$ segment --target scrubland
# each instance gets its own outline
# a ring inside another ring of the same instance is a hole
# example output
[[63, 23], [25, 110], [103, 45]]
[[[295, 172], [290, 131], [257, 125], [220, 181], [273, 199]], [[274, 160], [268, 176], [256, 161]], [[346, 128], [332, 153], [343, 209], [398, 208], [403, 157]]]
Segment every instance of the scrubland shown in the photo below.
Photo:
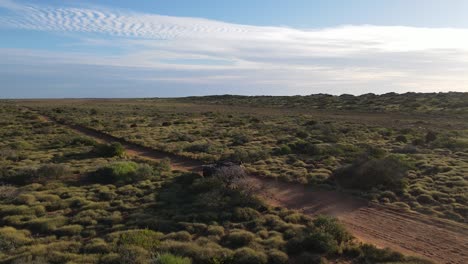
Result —
[[[97, 130], [140, 145], [209, 163], [226, 160], [242, 163], [249, 175], [272, 178], [282, 181], [344, 191], [380, 204], [466, 223], [467, 210], [468, 144], [467, 103], [465, 94], [455, 96], [427, 94], [421, 99], [416, 98], [394, 102], [386, 97], [375, 97], [355, 99], [332, 97], [303, 98], [299, 97], [213, 97], [176, 99], [0, 101], [0, 227], [0, 262], [7, 263], [429, 263], [393, 251], [359, 243], [336, 219], [324, 216], [311, 217], [296, 211], [268, 205], [248, 188], [234, 188], [221, 177], [203, 177], [195, 173], [170, 170], [170, 159], [158, 162], [127, 155], [119, 143], [110, 144], [82, 135], [58, 123], [79, 125]], [[38, 113], [48, 116], [57, 122], [50, 122]]]

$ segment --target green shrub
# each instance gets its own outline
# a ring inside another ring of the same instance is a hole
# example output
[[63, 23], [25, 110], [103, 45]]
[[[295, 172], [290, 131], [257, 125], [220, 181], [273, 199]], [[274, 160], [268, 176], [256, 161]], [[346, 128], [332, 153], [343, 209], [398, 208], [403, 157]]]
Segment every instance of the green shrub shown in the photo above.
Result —
[[436, 140], [437, 138], [437, 134], [435, 132], [431, 131], [430, 131], [426, 133], [425, 140], [426, 143], [429, 143]]
[[157, 255], [154, 261], [154, 264], [190, 264], [192, 263], [191, 259], [185, 257], [181, 257], [177, 256], [167, 253], [164, 253], [166, 254]]
[[111, 247], [102, 239], [100, 238], [96, 238], [87, 242], [84, 246], [84, 252], [87, 253], [103, 254], [108, 253], [111, 251]]
[[400, 190], [404, 188], [405, 184], [404, 178], [407, 174], [408, 166], [396, 158], [390, 156], [385, 158], [380, 159], [368, 158], [370, 157], [357, 159], [353, 164], [344, 166], [335, 171], [333, 178], [342, 186], [348, 188], [352, 188], [366, 190], [373, 188], [382, 188], [394, 190]]
[[186, 231], [178, 231], [180, 232], [176, 232], [170, 233], [164, 236], [164, 239], [167, 240], [187, 241], [190, 241], [192, 237], [190, 233]]
[[98, 155], [106, 157], [121, 157], [125, 156], [125, 149], [122, 144], [121, 144], [117, 142], [114, 142], [110, 144], [99, 144], [95, 146], [92, 152]]
[[56, 232], [59, 236], [70, 236], [79, 235], [83, 229], [84, 228], [80, 225], [76, 225], [69, 225], [63, 226], [57, 229]]
[[139, 230], [129, 230], [121, 233], [118, 240], [117, 245], [130, 245], [139, 247], [150, 251], [156, 249], [159, 244], [162, 237], [163, 237], [162, 233], [157, 232], [147, 229], [143, 229]]
[[116, 162], [109, 165], [102, 167], [98, 169], [94, 172], [90, 174], [90, 180], [94, 182], [105, 184], [125, 184], [148, 179], [154, 176], [155, 172], [151, 166], [147, 164], [140, 164], [133, 162]]
[[417, 201], [422, 204], [433, 204], [437, 202], [433, 199], [433, 197], [431, 196], [426, 194], [422, 194], [417, 197]]
[[120, 257], [119, 261], [120, 263], [137, 264], [147, 264], [151, 256], [150, 252], [140, 247], [133, 245], [122, 245], [118, 247], [118, 252]]
[[402, 135], [399, 135], [394, 139], [398, 142], [407, 143], [408, 140], [407, 140], [406, 136]]
[[252, 233], [247, 231], [241, 230], [235, 230], [224, 237], [224, 243], [228, 246], [232, 248], [237, 248], [246, 246], [252, 242], [256, 236]]
[[40, 178], [39, 179], [39, 180], [46, 179], [54, 179], [56, 180], [63, 176], [65, 176], [70, 173], [70, 169], [65, 165], [59, 164], [45, 164], [38, 168], [36, 172], [36, 177]]
[[271, 250], [267, 252], [268, 258], [268, 263], [271, 264], [284, 264], [288, 263], [289, 259], [288, 255], [285, 253], [279, 250]]
[[246, 207], [244, 208], [235, 207], [233, 215], [233, 220], [240, 221], [249, 221], [254, 220], [260, 217], [260, 213], [254, 209]]
[[21, 204], [30, 205], [36, 202], [36, 197], [34, 195], [28, 194], [19, 194], [15, 199], [15, 203], [17, 204]]
[[307, 251], [323, 254], [331, 254], [337, 252], [339, 248], [339, 246], [337, 242], [331, 234], [327, 233], [318, 232], [314, 232], [306, 237], [303, 242], [304, 243], [303, 248]]
[[55, 217], [51, 217], [39, 218], [31, 220], [27, 223], [31, 231], [39, 233], [48, 233], [53, 232], [58, 228], [64, 226], [67, 222], [67, 218], [62, 216], [59, 216]]
[[363, 263], [378, 263], [397, 262], [401, 262], [405, 260], [404, 256], [400, 253], [395, 252], [389, 249], [379, 249], [372, 245], [366, 244], [365, 244], [361, 246], [362, 255], [357, 258]]
[[326, 233], [332, 235], [334, 239], [339, 244], [350, 241], [352, 238], [352, 236], [340, 222], [335, 218], [330, 217], [326, 216], [319, 216], [313, 220], [314, 226], [320, 230], [320, 232]]
[[21, 246], [26, 245], [32, 242], [29, 231], [23, 230], [18, 230], [12, 227], [4, 227], [0, 228], [0, 252], [5, 251], [13, 250]]
[[211, 225], [207, 227], [207, 234], [210, 235], [220, 236], [224, 236], [225, 232], [223, 227], [221, 226], [213, 225]]
[[233, 264], [266, 264], [268, 260], [268, 258], [266, 254], [262, 252], [253, 250], [253, 249], [245, 247], [238, 249], [234, 252], [233, 260]]
[[205, 263], [223, 263], [227, 260], [229, 260], [231, 255], [232, 255], [232, 251], [228, 249], [222, 247], [217, 244], [211, 242], [202, 244], [197, 244], [193, 242], [187, 242], [173, 241], [170, 240], [162, 242], [160, 249], [162, 251], [166, 251], [179, 256], [184, 256], [192, 258], [193, 262], [202, 264]]

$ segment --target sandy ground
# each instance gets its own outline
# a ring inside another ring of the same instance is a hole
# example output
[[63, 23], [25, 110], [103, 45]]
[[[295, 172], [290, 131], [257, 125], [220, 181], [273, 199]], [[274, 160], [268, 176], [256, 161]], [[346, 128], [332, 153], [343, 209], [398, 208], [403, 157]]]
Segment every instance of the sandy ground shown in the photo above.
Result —
[[[313, 215], [322, 214], [334, 216], [341, 220], [348, 229], [358, 240], [381, 247], [387, 247], [405, 254], [427, 258], [437, 263], [454, 263], [461, 264], [468, 263], [468, 225], [423, 215], [417, 213], [401, 211], [370, 203], [347, 194], [336, 191], [321, 190], [308, 186], [285, 183], [263, 178], [250, 177], [251, 184], [257, 187], [260, 195], [270, 204], [300, 211], [306, 214]], [[128, 154], [154, 160], [169, 158], [173, 169], [187, 171], [200, 172], [202, 162], [159, 151], [127, 142], [123, 140], [88, 128], [75, 125], [66, 125], [72, 129], [78, 132], [92, 137], [102, 142], [120, 142], [127, 150]], [[49, 118], [41, 115], [40, 119], [46, 122], [54, 122]]]

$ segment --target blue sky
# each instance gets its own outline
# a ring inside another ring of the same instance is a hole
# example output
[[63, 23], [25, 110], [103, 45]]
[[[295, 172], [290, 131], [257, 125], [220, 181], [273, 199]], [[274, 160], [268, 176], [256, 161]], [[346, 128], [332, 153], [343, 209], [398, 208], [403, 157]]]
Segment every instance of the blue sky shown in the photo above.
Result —
[[0, 0], [0, 98], [46, 97], [160, 97], [217, 94], [259, 94], [288, 95], [322, 93], [338, 94], [345, 93], [360, 94], [364, 93], [407, 92], [468, 91], [468, 0], [402, 0], [382, 1], [360, 0], [296, 1], [262, 0], [216, 1], [212, 0], [138, 1], [28, 1]]

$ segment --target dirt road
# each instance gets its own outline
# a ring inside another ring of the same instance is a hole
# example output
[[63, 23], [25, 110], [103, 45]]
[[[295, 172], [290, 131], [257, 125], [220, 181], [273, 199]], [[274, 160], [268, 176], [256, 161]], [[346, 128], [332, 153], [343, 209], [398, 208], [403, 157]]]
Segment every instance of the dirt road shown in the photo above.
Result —
[[[420, 256], [431, 260], [437, 263], [454, 263], [461, 264], [468, 263], [468, 226], [464, 224], [422, 215], [417, 213], [399, 211], [378, 205], [371, 204], [358, 198], [336, 191], [321, 190], [297, 184], [290, 184], [267, 179], [250, 177], [251, 183], [259, 188], [261, 196], [268, 202], [274, 205], [298, 210], [310, 215], [323, 214], [334, 216], [341, 220], [351, 233], [358, 239], [364, 242], [373, 244], [380, 247], [388, 247], [408, 255]], [[159, 151], [132, 143], [92, 129], [75, 125], [65, 125], [77, 132], [94, 138], [102, 142], [119, 142], [126, 148], [129, 155], [136, 155], [146, 159], [160, 160], [170, 158], [173, 169], [200, 172], [202, 162]], [[55, 122], [46, 116], [41, 116], [42, 121]]]

